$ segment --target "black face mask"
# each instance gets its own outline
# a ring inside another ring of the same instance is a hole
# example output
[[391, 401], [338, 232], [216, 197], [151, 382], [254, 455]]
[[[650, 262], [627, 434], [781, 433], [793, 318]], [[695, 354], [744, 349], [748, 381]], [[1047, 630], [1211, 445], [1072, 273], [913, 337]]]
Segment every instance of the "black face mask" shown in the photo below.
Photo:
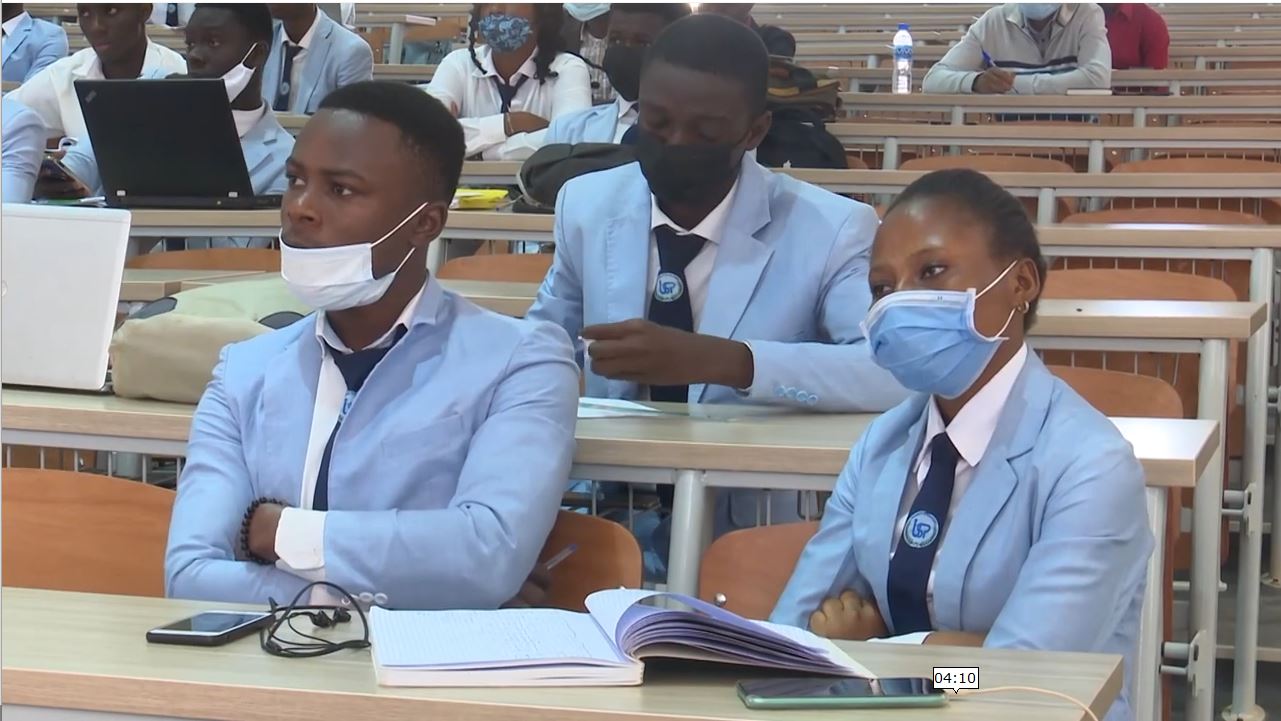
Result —
[[607, 47], [601, 64], [612, 86], [625, 101], [635, 102], [639, 95], [640, 76], [643, 59], [647, 48], [621, 45], [611, 45]]
[[710, 200], [710, 196], [724, 188], [738, 172], [738, 164], [734, 159], [735, 143], [706, 143], [675, 145], [666, 145], [652, 133], [637, 126], [635, 150], [643, 174], [652, 192], [661, 203], [687, 204]]

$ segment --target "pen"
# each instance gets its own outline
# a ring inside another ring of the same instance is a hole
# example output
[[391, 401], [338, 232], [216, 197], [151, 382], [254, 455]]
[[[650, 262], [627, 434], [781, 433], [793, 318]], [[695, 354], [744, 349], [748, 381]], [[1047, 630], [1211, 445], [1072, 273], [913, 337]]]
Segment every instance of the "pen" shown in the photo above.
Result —
[[550, 571], [565, 560], [577, 550], [577, 544], [570, 544], [552, 557], [544, 565], [545, 570]]
[[991, 57], [985, 50], [981, 50], [983, 63], [984, 63], [984, 68], [991, 68], [994, 64]]

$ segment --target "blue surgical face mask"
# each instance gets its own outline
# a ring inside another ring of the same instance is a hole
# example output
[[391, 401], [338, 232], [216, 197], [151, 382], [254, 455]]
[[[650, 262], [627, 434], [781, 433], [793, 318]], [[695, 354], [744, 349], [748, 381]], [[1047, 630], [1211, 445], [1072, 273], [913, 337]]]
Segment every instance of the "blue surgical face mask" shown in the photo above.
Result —
[[1056, 14], [1061, 7], [1061, 3], [1022, 3], [1018, 6], [1024, 17], [1029, 20], [1042, 21]]
[[499, 13], [495, 13], [480, 18], [478, 22], [478, 30], [481, 37], [493, 52], [512, 52], [522, 47], [528, 40], [532, 32], [532, 22], [527, 18]]
[[909, 290], [890, 293], [873, 305], [862, 325], [874, 363], [888, 371], [906, 388], [950, 399], [958, 397], [973, 385], [994, 356], [1015, 313], [1012, 309], [1004, 327], [993, 337], [985, 336], [975, 328], [974, 316], [976, 300], [1003, 279], [1018, 262], [1012, 263], [982, 291]]

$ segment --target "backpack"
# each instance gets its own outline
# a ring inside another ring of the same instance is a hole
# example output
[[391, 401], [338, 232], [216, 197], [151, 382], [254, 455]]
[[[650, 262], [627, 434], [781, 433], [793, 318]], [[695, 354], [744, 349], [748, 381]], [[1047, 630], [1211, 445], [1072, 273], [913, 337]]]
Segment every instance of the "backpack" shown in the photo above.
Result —
[[840, 104], [838, 80], [817, 77], [811, 70], [796, 65], [782, 58], [772, 57], [771, 61], [767, 107], [773, 114], [772, 126], [757, 150], [757, 161], [768, 167], [787, 167], [844, 169], [848, 167], [845, 151], [840, 141], [825, 129], [825, 122], [836, 118]]
[[580, 143], [576, 144], [553, 144], [542, 147], [524, 162], [518, 174], [518, 181], [523, 197], [523, 205], [530, 212], [553, 212], [559, 191], [566, 182], [578, 176], [627, 164], [636, 161], [634, 146], [609, 143]]

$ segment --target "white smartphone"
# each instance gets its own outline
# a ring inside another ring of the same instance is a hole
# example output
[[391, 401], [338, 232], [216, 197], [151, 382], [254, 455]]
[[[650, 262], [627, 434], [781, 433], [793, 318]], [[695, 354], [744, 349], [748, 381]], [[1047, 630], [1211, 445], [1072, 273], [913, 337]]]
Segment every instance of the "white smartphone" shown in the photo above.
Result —
[[272, 614], [264, 612], [209, 611], [148, 631], [146, 635], [147, 641], [153, 643], [206, 646], [223, 645], [248, 635], [269, 624], [273, 618]]

